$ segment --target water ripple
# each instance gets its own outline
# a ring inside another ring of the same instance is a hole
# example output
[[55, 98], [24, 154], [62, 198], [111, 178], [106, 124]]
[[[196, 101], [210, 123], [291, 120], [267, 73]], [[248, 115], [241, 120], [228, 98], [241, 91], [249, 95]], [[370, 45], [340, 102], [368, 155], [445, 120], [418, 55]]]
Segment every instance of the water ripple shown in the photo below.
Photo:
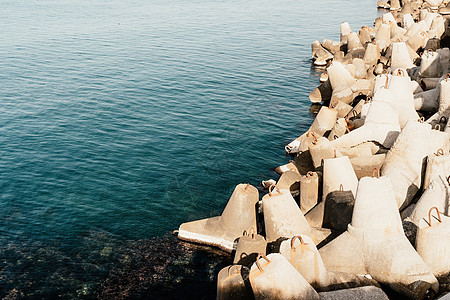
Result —
[[[204, 2], [198, 0], [142, 1], [2, 0], [0, 4], [1, 105], [0, 110], [0, 256], [7, 252], [8, 280], [31, 281], [34, 288], [39, 285], [35, 279], [49, 263], [52, 255], [65, 262], [54, 266], [62, 268], [43, 280], [48, 293], [52, 296], [51, 280], [55, 280], [68, 297], [82, 295], [70, 289], [74, 275], [67, 270], [71, 264], [80, 264], [80, 258], [68, 249], [75, 248], [84, 256], [90, 246], [81, 242], [86, 233], [95, 230], [123, 239], [138, 239], [161, 235], [178, 227], [180, 223], [219, 214], [237, 183], [246, 182], [257, 185], [261, 180], [276, 176], [272, 168], [287, 162], [283, 148], [284, 143], [304, 132], [311, 122], [308, 93], [318, 83], [317, 74], [310, 66], [310, 44], [314, 39], [338, 38], [340, 21], [348, 20], [355, 31], [360, 25], [371, 24], [376, 14], [375, 1], [325, 1], [320, 3], [288, 0], [282, 2], [233, 0]], [[76, 286], [96, 284], [110, 269], [95, 275], [97, 266], [87, 266], [90, 278], [76, 278]], [[37, 245], [44, 245], [43, 263], [37, 265], [38, 271], [30, 275], [24, 266], [34, 265], [27, 257], [40, 257]], [[39, 293], [22, 286], [24, 295], [39, 297]], [[14, 293], [14, 287], [8, 286], [8, 293]]]

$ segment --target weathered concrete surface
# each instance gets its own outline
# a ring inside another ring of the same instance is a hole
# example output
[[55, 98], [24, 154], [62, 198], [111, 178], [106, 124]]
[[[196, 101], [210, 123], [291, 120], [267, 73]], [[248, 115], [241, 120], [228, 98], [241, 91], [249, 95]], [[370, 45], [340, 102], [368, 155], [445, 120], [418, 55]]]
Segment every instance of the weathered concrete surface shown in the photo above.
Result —
[[320, 299], [323, 300], [358, 300], [362, 299], [367, 300], [389, 300], [388, 296], [383, 292], [383, 290], [377, 287], [369, 286], [365, 286], [367, 287], [362, 287], [349, 289], [326, 292], [319, 293]]

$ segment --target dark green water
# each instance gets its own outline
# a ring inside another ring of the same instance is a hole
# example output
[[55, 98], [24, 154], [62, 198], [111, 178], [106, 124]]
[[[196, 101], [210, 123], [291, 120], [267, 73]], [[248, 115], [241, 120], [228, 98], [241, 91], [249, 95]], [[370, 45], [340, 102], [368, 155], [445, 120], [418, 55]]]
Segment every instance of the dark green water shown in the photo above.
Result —
[[197, 296], [208, 298], [215, 293], [214, 279], [220, 267], [228, 262], [228, 257], [219, 251], [181, 243], [167, 234], [184, 222], [220, 214], [236, 184], [246, 182], [256, 185], [262, 180], [277, 177], [271, 169], [288, 161], [284, 154], [284, 145], [307, 129], [312, 121], [308, 94], [318, 83], [318, 72], [310, 66], [310, 44], [314, 39], [339, 38], [339, 23], [347, 20], [355, 31], [362, 25], [371, 25], [377, 13], [374, 1], [208, 1], [115, 1], [78, 1], [0, 0], [0, 113], [0, 297], [68, 298], [117, 296], [158, 298], [169, 295], [196, 298], [192, 291], [201, 289]]

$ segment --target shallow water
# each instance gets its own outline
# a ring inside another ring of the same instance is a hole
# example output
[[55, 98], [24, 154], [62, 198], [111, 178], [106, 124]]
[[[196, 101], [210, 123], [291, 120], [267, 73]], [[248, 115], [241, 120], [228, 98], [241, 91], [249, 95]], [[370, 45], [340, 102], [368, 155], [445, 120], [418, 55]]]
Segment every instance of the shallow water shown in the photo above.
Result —
[[[316, 39], [339, 39], [339, 23], [347, 20], [354, 30], [363, 25], [372, 25], [377, 14], [376, 1], [323, 1], [319, 4], [302, 1], [158, 1], [67, 1], [24, 1], [0, 0], [1, 113], [0, 127], [0, 297], [43, 296], [85, 297], [108, 296], [108, 292], [129, 288], [132, 297], [160, 297], [175, 285], [181, 296], [208, 281], [210, 285], [206, 298], [216, 291], [213, 282], [217, 270], [230, 259], [218, 251], [205, 252], [202, 247], [180, 244], [166, 233], [178, 228], [180, 223], [220, 214], [236, 184], [247, 181], [256, 186], [261, 180], [277, 177], [271, 169], [288, 161], [284, 154], [284, 145], [307, 129], [312, 121], [308, 94], [318, 83], [318, 71], [310, 66], [310, 43]], [[142, 274], [142, 285], [123, 283], [125, 272], [131, 279]], [[185, 252], [191, 252], [192, 257], [172, 268]], [[154, 274], [163, 274], [155, 282], [148, 280]], [[153, 262], [145, 266], [143, 254]], [[159, 262], [157, 257], [169, 249]], [[153, 295], [146, 290], [153, 286]]]

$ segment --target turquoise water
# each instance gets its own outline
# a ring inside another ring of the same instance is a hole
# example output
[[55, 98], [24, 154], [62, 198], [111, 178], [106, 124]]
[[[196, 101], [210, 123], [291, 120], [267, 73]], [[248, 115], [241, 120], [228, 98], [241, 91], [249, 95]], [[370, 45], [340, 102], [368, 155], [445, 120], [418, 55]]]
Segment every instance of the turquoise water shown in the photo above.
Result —
[[[310, 43], [316, 39], [339, 39], [339, 23], [347, 20], [355, 31], [362, 25], [372, 25], [377, 14], [375, 1], [252, 1], [143, 1], [84, 1], [26, 1], [0, 0], [0, 101], [0, 291], [0, 295], [88, 297], [105, 294], [105, 281], [114, 286], [111, 274], [123, 273], [124, 268], [136, 269], [139, 253], [160, 256], [165, 242], [174, 252], [165, 252], [169, 265], [175, 262], [170, 258], [190, 251], [212, 270], [209, 274], [189, 275], [193, 282], [212, 281], [218, 267], [207, 260], [212, 254], [226, 262], [226, 255], [175, 242], [167, 233], [178, 228], [180, 223], [220, 214], [236, 184], [247, 181], [256, 186], [261, 180], [277, 177], [271, 169], [288, 161], [284, 154], [284, 145], [307, 129], [312, 120], [308, 94], [318, 83], [318, 71], [310, 66]], [[146, 270], [146, 274], [161, 273], [162, 282], [168, 281], [166, 274], [180, 272], [176, 268], [170, 271], [167, 263], [153, 262], [159, 271]], [[175, 281], [186, 290], [194, 288], [175, 276]], [[137, 258], [124, 263], [123, 255]], [[153, 296], [162, 295], [163, 285]], [[147, 294], [143, 291], [133, 295], [139, 297]]]

